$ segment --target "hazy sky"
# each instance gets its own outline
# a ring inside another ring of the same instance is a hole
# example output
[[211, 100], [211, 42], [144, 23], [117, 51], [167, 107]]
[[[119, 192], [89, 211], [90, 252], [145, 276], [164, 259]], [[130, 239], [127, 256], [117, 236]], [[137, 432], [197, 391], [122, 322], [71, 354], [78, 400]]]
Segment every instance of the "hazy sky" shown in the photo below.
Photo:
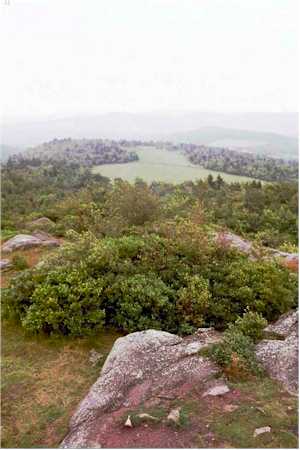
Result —
[[5, 118], [71, 115], [85, 113], [91, 114], [112, 111], [194, 110], [235, 111], [298, 111], [297, 81], [298, 75], [297, 52], [298, 0], [1, 0], [1, 42], [5, 44], [2, 52], [1, 87]]

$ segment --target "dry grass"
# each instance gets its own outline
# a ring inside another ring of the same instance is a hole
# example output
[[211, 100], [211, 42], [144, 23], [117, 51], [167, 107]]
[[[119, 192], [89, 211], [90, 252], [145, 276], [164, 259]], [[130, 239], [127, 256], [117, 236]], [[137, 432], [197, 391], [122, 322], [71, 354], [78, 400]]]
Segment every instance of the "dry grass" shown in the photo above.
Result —
[[[20, 256], [24, 257], [29, 267], [33, 267], [46, 255], [53, 249], [49, 250], [42, 248], [31, 248], [31, 249], [15, 251], [11, 253], [3, 255], [3, 258], [11, 260], [15, 256]], [[0, 287], [3, 288], [7, 287], [11, 278], [16, 274], [16, 271], [13, 269], [1, 273], [0, 283]]]
[[79, 402], [99, 375], [101, 365], [106, 357], [94, 368], [89, 361], [89, 350], [94, 348], [106, 356], [118, 334], [112, 331], [100, 334], [94, 338], [76, 339], [40, 337], [30, 337], [18, 326], [4, 321], [2, 328], [2, 447], [57, 447], [67, 431], [68, 423], [71, 416]]

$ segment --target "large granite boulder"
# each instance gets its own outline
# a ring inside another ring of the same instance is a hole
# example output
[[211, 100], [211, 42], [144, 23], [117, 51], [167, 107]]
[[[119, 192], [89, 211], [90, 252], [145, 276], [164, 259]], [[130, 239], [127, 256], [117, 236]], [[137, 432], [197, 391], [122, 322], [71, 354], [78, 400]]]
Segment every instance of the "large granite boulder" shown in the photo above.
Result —
[[266, 333], [272, 333], [274, 338], [275, 339], [263, 339], [256, 347], [256, 356], [263, 366], [271, 378], [278, 380], [289, 393], [294, 394], [298, 393], [298, 312], [293, 311], [283, 316], [276, 322], [270, 325], [265, 329]]
[[197, 386], [204, 391], [210, 386], [211, 379], [217, 373], [218, 369], [210, 360], [199, 355], [198, 351], [210, 342], [214, 342], [221, 338], [213, 329], [201, 330], [196, 334], [184, 339], [166, 332], [153, 330], [132, 333], [116, 341], [103, 367], [100, 376], [81, 403], [71, 420], [69, 433], [61, 444], [61, 448], [112, 447], [111, 438], [114, 421], [120, 423], [120, 418], [142, 405], [154, 404], [160, 398], [175, 398]]
[[29, 249], [35, 247], [56, 247], [60, 245], [60, 241], [45, 233], [38, 233], [40, 234], [32, 235], [20, 234], [15, 236], [4, 243], [2, 247], [2, 253], [10, 253], [17, 250]]

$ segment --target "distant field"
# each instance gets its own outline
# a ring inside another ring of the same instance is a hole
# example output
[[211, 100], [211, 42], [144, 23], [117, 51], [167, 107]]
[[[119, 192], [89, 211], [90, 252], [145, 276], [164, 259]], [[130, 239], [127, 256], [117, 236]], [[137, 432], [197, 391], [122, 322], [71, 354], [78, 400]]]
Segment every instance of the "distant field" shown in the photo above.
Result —
[[221, 172], [207, 170], [191, 164], [184, 155], [176, 151], [171, 152], [163, 149], [158, 149], [149, 147], [145, 148], [141, 148], [135, 149], [139, 156], [139, 161], [122, 164], [107, 164], [93, 167], [93, 172], [113, 179], [120, 178], [132, 182], [137, 178], [141, 178], [147, 182], [158, 181], [177, 183], [181, 183], [185, 181], [201, 179], [207, 178], [210, 173], [215, 177], [220, 173], [224, 180], [230, 182], [238, 181], [243, 182], [251, 181], [253, 179], [243, 176], [231, 175]]

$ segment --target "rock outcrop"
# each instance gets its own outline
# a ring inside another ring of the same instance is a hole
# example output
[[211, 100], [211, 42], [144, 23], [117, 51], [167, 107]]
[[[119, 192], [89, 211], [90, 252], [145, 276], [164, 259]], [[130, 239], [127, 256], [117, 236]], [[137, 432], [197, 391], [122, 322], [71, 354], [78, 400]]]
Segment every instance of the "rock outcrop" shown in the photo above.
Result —
[[56, 247], [60, 245], [59, 240], [45, 233], [40, 232], [34, 235], [30, 235], [20, 234], [15, 236], [4, 243], [2, 247], [2, 253], [10, 253], [17, 250], [29, 249], [35, 247]]
[[252, 242], [245, 239], [233, 233], [229, 232], [219, 232], [214, 235], [214, 239], [217, 244], [223, 246], [227, 246], [233, 248], [235, 248], [241, 252], [247, 254], [250, 258], [255, 259], [262, 258], [267, 259], [274, 258], [278, 258], [280, 262], [288, 267], [298, 270], [298, 254], [285, 252], [271, 248], [265, 247], [261, 249], [263, 254], [264, 255], [260, 255], [260, 252], [254, 246]]
[[0, 259], [0, 270], [3, 271], [8, 269], [12, 267], [12, 262], [11, 264], [10, 260], [6, 259], [2, 259], [1, 261]]
[[192, 389], [197, 385], [204, 391], [211, 386], [210, 379], [216, 374], [218, 369], [210, 360], [199, 355], [199, 350], [211, 342], [221, 339], [219, 334], [210, 329], [184, 339], [166, 332], [153, 330], [132, 333], [116, 341], [103, 367], [100, 376], [79, 406], [71, 420], [69, 433], [60, 446], [66, 448], [113, 446], [107, 431], [116, 417], [125, 416], [141, 405], [155, 405], [159, 398], [171, 398], [176, 399], [179, 395]]
[[256, 347], [256, 356], [263, 366], [271, 378], [278, 380], [289, 393], [294, 394], [298, 393], [298, 312], [291, 312], [281, 317], [277, 322], [268, 326], [265, 330], [268, 333], [274, 333], [274, 337], [278, 336], [279, 339], [263, 339]]
[[[181, 420], [181, 406], [174, 402], [196, 395], [197, 401], [203, 403], [203, 409], [217, 401], [224, 406], [224, 411], [232, 412], [239, 406], [231, 403], [241, 394], [229, 388], [225, 380], [216, 376], [219, 370], [213, 362], [199, 354], [200, 350], [206, 346], [222, 339], [222, 334], [217, 332], [212, 328], [201, 328], [194, 335], [184, 338], [163, 331], [149, 330], [130, 334], [117, 340], [114, 345], [103, 367], [99, 377], [77, 409], [70, 422], [70, 431], [61, 444], [61, 448], [104, 448], [161, 447], [174, 447], [177, 437], [176, 427]], [[277, 339], [265, 339], [256, 345], [256, 355], [270, 376], [281, 383], [288, 392], [293, 395], [297, 392], [298, 380], [298, 314], [293, 311], [281, 317], [277, 322], [268, 326], [265, 331]], [[151, 411], [165, 407], [164, 420], [158, 417]], [[181, 447], [191, 446], [191, 435], [181, 442]], [[149, 428], [149, 422], [159, 425], [156, 434], [153, 428]], [[137, 425], [137, 421], [145, 425], [141, 428]], [[170, 421], [175, 427], [170, 428]], [[256, 434], [264, 432], [259, 429]]]

